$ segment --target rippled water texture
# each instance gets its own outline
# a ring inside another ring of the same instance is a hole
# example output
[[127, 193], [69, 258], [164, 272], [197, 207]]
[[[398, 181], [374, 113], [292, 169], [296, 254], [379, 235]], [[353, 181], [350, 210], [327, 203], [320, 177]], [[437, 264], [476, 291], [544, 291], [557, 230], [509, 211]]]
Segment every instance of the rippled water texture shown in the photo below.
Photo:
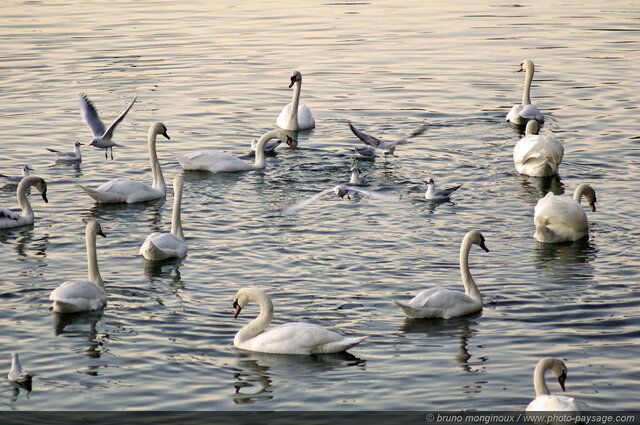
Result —
[[[563, 358], [568, 366], [567, 392], [596, 410], [638, 408], [640, 299], [638, 288], [638, 103], [640, 7], [636, 1], [498, 2], [424, 2], [420, 0], [356, 2], [150, 1], [4, 1], [0, 6], [1, 173], [17, 174], [26, 163], [49, 182], [49, 204], [32, 195], [36, 225], [0, 232], [0, 372], [8, 372], [11, 352], [18, 351], [25, 366], [36, 374], [30, 394], [5, 382], [0, 385], [0, 408], [26, 410], [320, 410], [523, 409], [534, 396], [532, 373], [536, 360], [547, 355]], [[211, 147], [251, 158], [248, 143], [273, 127], [282, 106], [290, 101], [289, 77], [296, 68], [303, 73], [302, 101], [314, 112], [318, 127], [299, 134], [299, 150], [280, 149], [264, 171], [225, 175], [184, 173], [183, 224], [190, 252], [184, 261], [151, 265], [136, 254], [148, 233], [170, 228], [172, 190], [165, 201], [136, 205], [97, 206], [77, 185], [94, 186], [119, 176], [151, 182], [145, 136], [150, 123], [164, 121], [172, 141], [158, 141], [158, 153], [167, 181], [182, 171], [173, 155]], [[231, 298], [240, 287], [262, 286], [273, 298], [276, 322], [309, 321], [352, 335], [369, 335], [368, 341], [344, 354], [308, 357], [267, 355], [237, 351], [232, 345], [235, 332], [259, 312], [252, 304], [234, 321]], [[559, 178], [537, 179], [516, 175], [511, 150], [521, 134], [503, 121], [510, 107], [521, 100], [524, 75], [513, 73], [527, 57], [537, 64], [531, 96], [548, 118], [542, 131], [554, 133], [566, 146]], [[472, 248], [469, 264], [485, 300], [482, 314], [451, 320], [407, 320], [391, 299], [408, 299], [421, 289], [436, 285], [461, 290], [457, 256], [463, 235], [472, 228], [483, 232], [490, 253]], [[429, 123], [429, 131], [397, 149], [397, 157], [359, 163], [370, 179], [369, 188], [389, 190], [402, 196], [397, 203], [356, 195], [351, 199], [328, 196], [288, 217], [280, 209], [348, 179], [356, 140], [344, 121], [390, 141]], [[547, 191], [571, 193], [580, 183], [592, 183], [598, 194], [597, 212], [588, 214], [591, 229], [588, 241], [546, 246], [533, 240], [533, 206]], [[85, 278], [84, 220], [99, 219], [107, 236], [98, 240], [98, 257], [110, 300], [102, 313], [58, 317], [49, 311], [48, 294], [65, 280]], [[85, 91], [108, 123], [138, 94], [138, 101], [116, 132], [113, 162], [104, 159], [103, 151], [85, 147], [81, 165], [57, 163], [45, 147], [69, 150], [74, 141], [90, 142], [90, 133], [79, 115], [77, 96]], [[440, 187], [463, 184], [449, 202], [435, 205], [424, 202], [424, 181], [432, 176]], [[14, 189], [0, 189], [0, 205], [17, 208]], [[551, 392], [562, 391], [549, 374]]]

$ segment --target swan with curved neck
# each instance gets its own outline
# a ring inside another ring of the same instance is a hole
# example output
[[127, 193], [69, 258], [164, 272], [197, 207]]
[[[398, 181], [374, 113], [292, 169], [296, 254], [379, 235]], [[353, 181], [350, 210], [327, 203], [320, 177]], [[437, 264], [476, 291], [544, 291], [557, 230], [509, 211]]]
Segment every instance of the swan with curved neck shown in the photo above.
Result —
[[254, 163], [249, 163], [233, 155], [223, 152], [211, 150], [198, 151], [176, 156], [180, 164], [184, 170], [199, 170], [208, 171], [213, 173], [247, 171], [262, 169], [266, 167], [265, 148], [266, 143], [273, 139], [277, 139], [281, 141], [285, 142], [291, 146], [297, 143], [286, 130], [278, 129], [273, 129], [260, 137], [256, 146]]
[[181, 204], [183, 184], [182, 177], [178, 175], [173, 179], [174, 195], [171, 230], [170, 233], [165, 233], [155, 232], [147, 236], [138, 253], [148, 260], [163, 260], [171, 258], [180, 258], [185, 256], [187, 252], [187, 245], [184, 236], [181, 220]]
[[234, 339], [234, 346], [241, 349], [258, 352], [278, 354], [297, 354], [304, 355], [341, 352], [361, 343], [367, 337], [346, 337], [318, 325], [299, 322], [291, 322], [268, 328], [273, 316], [273, 304], [267, 294], [259, 288], [245, 288], [238, 291], [234, 297], [234, 318], [237, 318], [241, 310], [248, 304], [256, 301], [260, 307], [260, 313], [255, 319], [238, 331]]
[[123, 178], [118, 178], [107, 182], [95, 189], [84, 186], [80, 186], [84, 191], [96, 201], [100, 203], [132, 203], [141, 202], [164, 198], [166, 194], [166, 187], [160, 164], [157, 156], [156, 147], [156, 143], [157, 135], [163, 135], [166, 139], [170, 140], [166, 127], [163, 123], [158, 122], [151, 125], [148, 134], [148, 148], [153, 181], [151, 186], [137, 181]]
[[21, 214], [17, 214], [12, 210], [0, 207], [0, 229], [4, 229], [33, 224], [35, 219], [32, 207], [27, 197], [26, 193], [29, 187], [33, 186], [40, 192], [43, 200], [48, 203], [47, 194], [47, 184], [43, 178], [36, 176], [27, 176], [22, 178], [16, 189], [16, 194], [19, 205], [21, 209]]
[[547, 370], [551, 370], [554, 375], [558, 380], [563, 391], [565, 391], [565, 382], [567, 375], [567, 367], [560, 359], [549, 357], [538, 360], [535, 368], [533, 376], [536, 398], [527, 405], [526, 411], [581, 411], [581, 406], [574, 398], [565, 396], [551, 395], [545, 381], [544, 376]]
[[53, 302], [50, 309], [59, 313], [72, 313], [97, 310], [102, 308], [106, 305], [107, 299], [107, 295], [104, 286], [104, 282], [100, 274], [98, 266], [96, 248], [96, 235], [106, 237], [102, 230], [100, 223], [93, 221], [88, 221], [86, 228], [85, 237], [86, 243], [88, 270], [88, 280], [84, 281], [67, 281], [63, 283], [52, 292], [49, 298]]
[[552, 134], [539, 135], [539, 123], [535, 120], [531, 120], [526, 124], [525, 136], [514, 146], [513, 157], [515, 168], [518, 173], [536, 177], [552, 176], [558, 173], [558, 168], [563, 158], [564, 152], [564, 148], [561, 142]]
[[281, 128], [294, 131], [310, 129], [315, 127], [315, 120], [309, 108], [305, 105], [300, 103], [300, 97], [302, 81], [302, 74], [298, 71], [294, 71], [290, 79], [290, 83], [289, 88], [293, 87], [293, 91], [292, 102], [286, 105], [282, 110], [276, 121], [277, 125]]
[[462, 281], [465, 289], [464, 293], [439, 287], [423, 290], [408, 302], [393, 301], [396, 305], [402, 308], [406, 316], [410, 318], [442, 318], [447, 319], [462, 316], [481, 311], [483, 305], [480, 292], [470, 272], [468, 262], [469, 253], [473, 244], [477, 245], [487, 252], [489, 251], [485, 244], [485, 239], [479, 231], [470, 231], [465, 236], [461, 245], [459, 258]]
[[535, 68], [533, 62], [530, 60], [526, 60], [521, 63], [520, 68], [515, 72], [520, 72], [525, 71], [525, 82], [523, 92], [522, 103], [518, 105], [514, 105], [506, 117], [506, 120], [517, 125], [523, 125], [530, 120], [536, 120], [544, 124], [544, 116], [535, 105], [531, 104], [530, 95], [530, 90]]
[[596, 211], [595, 203], [597, 202], [595, 190], [590, 186], [586, 184], [581, 184], [575, 190], [572, 198], [565, 195], [557, 196], [550, 192], [543, 198], [539, 200], [534, 209], [534, 223], [536, 227], [534, 237], [538, 242], [555, 243], [574, 241], [584, 238], [588, 235], [588, 222], [586, 214], [580, 204], [582, 197], [586, 199], [592, 212]]

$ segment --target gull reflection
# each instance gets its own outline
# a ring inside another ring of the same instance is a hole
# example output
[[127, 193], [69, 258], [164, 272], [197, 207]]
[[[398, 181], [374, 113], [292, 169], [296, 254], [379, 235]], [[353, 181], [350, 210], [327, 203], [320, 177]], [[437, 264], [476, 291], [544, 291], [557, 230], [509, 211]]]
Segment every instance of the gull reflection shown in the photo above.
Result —
[[12, 389], [12, 402], [16, 401], [21, 392], [25, 392], [26, 399], [29, 399], [29, 395], [32, 390], [32, 380], [31, 379], [19, 382], [13, 381], [8, 381]]
[[[86, 345], [83, 352], [87, 357], [94, 358], [100, 358], [103, 350], [103, 341], [98, 339], [96, 327], [98, 322], [102, 317], [103, 311], [75, 313], [67, 313], [63, 314], [54, 312], [52, 314], [55, 336], [64, 336], [74, 338], [80, 338], [86, 340]], [[86, 325], [89, 325], [89, 330], [86, 329]]]

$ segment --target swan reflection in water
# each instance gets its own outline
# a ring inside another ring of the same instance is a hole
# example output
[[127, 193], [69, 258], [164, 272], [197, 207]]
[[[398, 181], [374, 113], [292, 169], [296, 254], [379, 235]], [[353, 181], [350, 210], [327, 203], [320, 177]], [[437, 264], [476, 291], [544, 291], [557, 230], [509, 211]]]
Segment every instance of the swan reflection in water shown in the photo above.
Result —
[[64, 336], [72, 338], [78, 338], [86, 340], [86, 345], [83, 351], [86, 356], [92, 358], [100, 358], [102, 354], [104, 341], [100, 338], [97, 338], [97, 331], [96, 329], [98, 321], [102, 318], [103, 310], [98, 311], [77, 313], [64, 313], [64, 314], [53, 312], [52, 314], [55, 337]]
[[96, 220], [113, 221], [115, 220], [127, 223], [139, 222], [141, 219], [138, 215], [144, 215], [146, 220], [149, 224], [151, 231], [161, 231], [164, 227], [161, 222], [161, 209], [166, 199], [159, 199], [150, 201], [138, 203], [96, 203], [89, 211], [89, 217]]
[[564, 187], [558, 175], [543, 177], [533, 177], [516, 173], [515, 174], [515, 179], [529, 205], [535, 206], [540, 198], [544, 197], [549, 191], [556, 195], [562, 195], [565, 191]]
[[573, 242], [557, 243], [536, 243], [533, 249], [534, 263], [535, 268], [543, 271], [554, 279], [569, 280], [592, 280], [594, 273], [592, 264], [596, 258], [599, 250], [594, 244], [590, 243], [589, 238], [584, 238]]
[[235, 395], [233, 399], [235, 404], [250, 404], [265, 400], [273, 399], [272, 388], [273, 382], [272, 375], [292, 377], [314, 375], [354, 366], [364, 369], [366, 361], [346, 352], [327, 354], [301, 355], [271, 354], [236, 350], [237, 362], [231, 369], [233, 373]]

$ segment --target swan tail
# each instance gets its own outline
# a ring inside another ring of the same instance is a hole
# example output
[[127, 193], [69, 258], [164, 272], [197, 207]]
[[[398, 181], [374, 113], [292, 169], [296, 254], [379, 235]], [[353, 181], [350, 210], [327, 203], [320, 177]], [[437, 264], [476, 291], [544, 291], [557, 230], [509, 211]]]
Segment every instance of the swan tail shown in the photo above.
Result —
[[346, 337], [340, 340], [317, 347], [315, 350], [312, 350], [312, 354], [330, 353], [336, 353], [346, 351], [355, 346], [361, 343], [367, 339], [367, 335], [363, 337]]
[[107, 192], [101, 191], [87, 187], [83, 185], [79, 185], [85, 192], [97, 202], [108, 203], [122, 202], [126, 202], [126, 201], [121, 194], [115, 194]]
[[81, 305], [77, 303], [64, 301], [60, 300], [54, 300], [50, 308], [52, 311], [59, 313], [75, 313], [89, 310], [88, 309], [87, 306]]
[[392, 300], [394, 304], [402, 309], [407, 317], [412, 318], [416, 318], [420, 317], [419, 311], [415, 309], [407, 304], [403, 302], [395, 300]]

